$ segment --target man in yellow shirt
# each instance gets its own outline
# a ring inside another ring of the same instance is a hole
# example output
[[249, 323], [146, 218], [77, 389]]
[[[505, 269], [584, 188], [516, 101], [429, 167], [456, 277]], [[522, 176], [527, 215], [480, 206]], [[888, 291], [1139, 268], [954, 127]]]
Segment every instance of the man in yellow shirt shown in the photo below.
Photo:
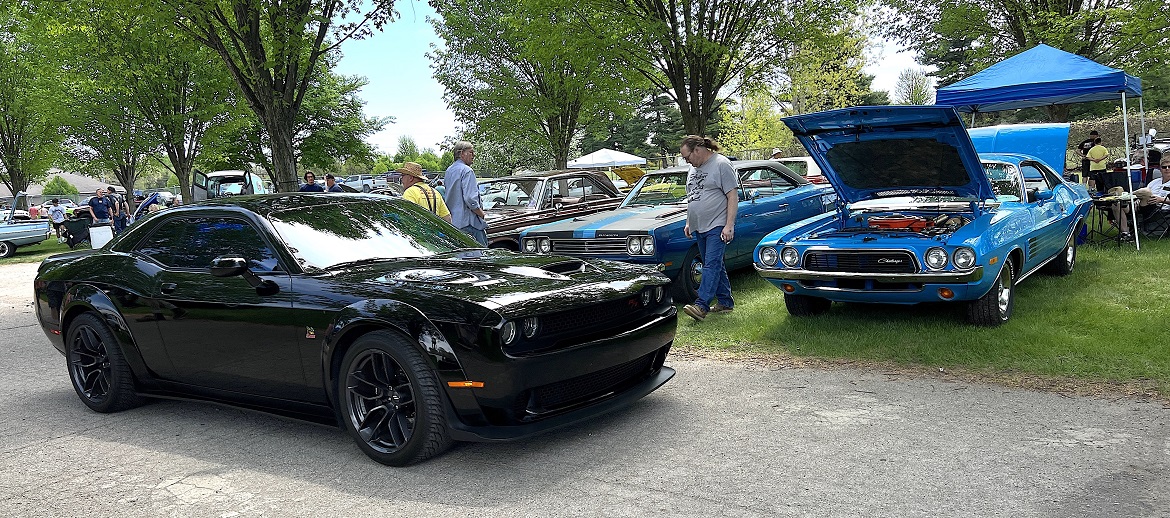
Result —
[[1092, 148], [1087, 152], [1086, 157], [1090, 162], [1090, 174], [1105, 171], [1107, 167], [1108, 151], [1102, 144], [1102, 140], [1097, 138]]
[[401, 168], [395, 170], [401, 174], [400, 180], [405, 189], [402, 196], [404, 199], [423, 207], [442, 218], [445, 222], [452, 223], [452, 218], [442, 196], [434, 189], [428, 185], [420, 164], [412, 162], [405, 162]]

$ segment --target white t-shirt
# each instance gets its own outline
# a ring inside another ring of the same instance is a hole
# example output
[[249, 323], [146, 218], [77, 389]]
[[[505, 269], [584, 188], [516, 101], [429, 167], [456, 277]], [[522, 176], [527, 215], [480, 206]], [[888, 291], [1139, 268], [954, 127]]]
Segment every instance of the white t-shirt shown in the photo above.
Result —
[[64, 207], [59, 205], [51, 205], [48, 209], [48, 215], [50, 219], [53, 223], [62, 223], [65, 219], [66, 211]]
[[[1152, 172], [1158, 176], [1147, 185], [1154, 196], [1161, 198], [1170, 198], [1170, 185], [1164, 184], [1162, 177], [1160, 175], [1160, 170], [1156, 169]], [[1160, 208], [1162, 210], [1170, 209], [1170, 205], [1163, 204]]]

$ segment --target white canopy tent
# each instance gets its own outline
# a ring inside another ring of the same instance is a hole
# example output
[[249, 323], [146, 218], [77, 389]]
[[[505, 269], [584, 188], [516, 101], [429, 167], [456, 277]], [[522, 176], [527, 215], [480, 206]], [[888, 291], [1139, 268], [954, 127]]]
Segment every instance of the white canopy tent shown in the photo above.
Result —
[[614, 167], [626, 165], [638, 165], [645, 164], [647, 160], [637, 156], [619, 151], [604, 148], [575, 159], [568, 162], [567, 168], [593, 168]]

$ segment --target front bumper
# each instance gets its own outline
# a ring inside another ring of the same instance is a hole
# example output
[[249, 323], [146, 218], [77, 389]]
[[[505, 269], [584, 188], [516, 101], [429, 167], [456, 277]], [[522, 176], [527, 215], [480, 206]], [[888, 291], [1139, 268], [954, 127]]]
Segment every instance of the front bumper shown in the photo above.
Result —
[[641, 326], [614, 336], [578, 345], [569, 349], [522, 357], [461, 357], [461, 363], [468, 379], [485, 381], [483, 388], [447, 388], [452, 405], [448, 414], [448, 425], [453, 439], [464, 441], [497, 441], [518, 439], [567, 426], [628, 405], [654, 391], [674, 376], [674, 370], [662, 365], [674, 340], [678, 314], [672, 305], [667, 310]]
[[899, 273], [871, 273], [818, 271], [798, 269], [777, 269], [761, 268], [755, 264], [756, 271], [765, 279], [786, 280], [830, 281], [840, 279], [873, 280], [886, 283], [912, 283], [935, 284], [973, 283], [981, 281], [983, 277], [983, 266], [978, 266], [969, 271], [949, 272], [925, 272], [909, 274]]

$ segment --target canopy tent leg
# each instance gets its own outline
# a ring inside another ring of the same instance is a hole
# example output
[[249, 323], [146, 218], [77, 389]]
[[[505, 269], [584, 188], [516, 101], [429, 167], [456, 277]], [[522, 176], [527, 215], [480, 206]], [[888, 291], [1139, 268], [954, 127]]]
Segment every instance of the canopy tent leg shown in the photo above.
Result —
[[1121, 91], [1121, 98], [1123, 117], [1123, 130], [1124, 152], [1126, 156], [1126, 168], [1125, 175], [1127, 180], [1129, 197], [1129, 206], [1130, 210], [1129, 219], [1133, 224], [1134, 228], [1133, 236], [1136, 250], [1140, 251], [1140, 238], [1136, 219], [1137, 215], [1136, 208], [1134, 204], [1133, 187], [1131, 167], [1131, 154], [1129, 150], [1128, 114], [1125, 91]]

